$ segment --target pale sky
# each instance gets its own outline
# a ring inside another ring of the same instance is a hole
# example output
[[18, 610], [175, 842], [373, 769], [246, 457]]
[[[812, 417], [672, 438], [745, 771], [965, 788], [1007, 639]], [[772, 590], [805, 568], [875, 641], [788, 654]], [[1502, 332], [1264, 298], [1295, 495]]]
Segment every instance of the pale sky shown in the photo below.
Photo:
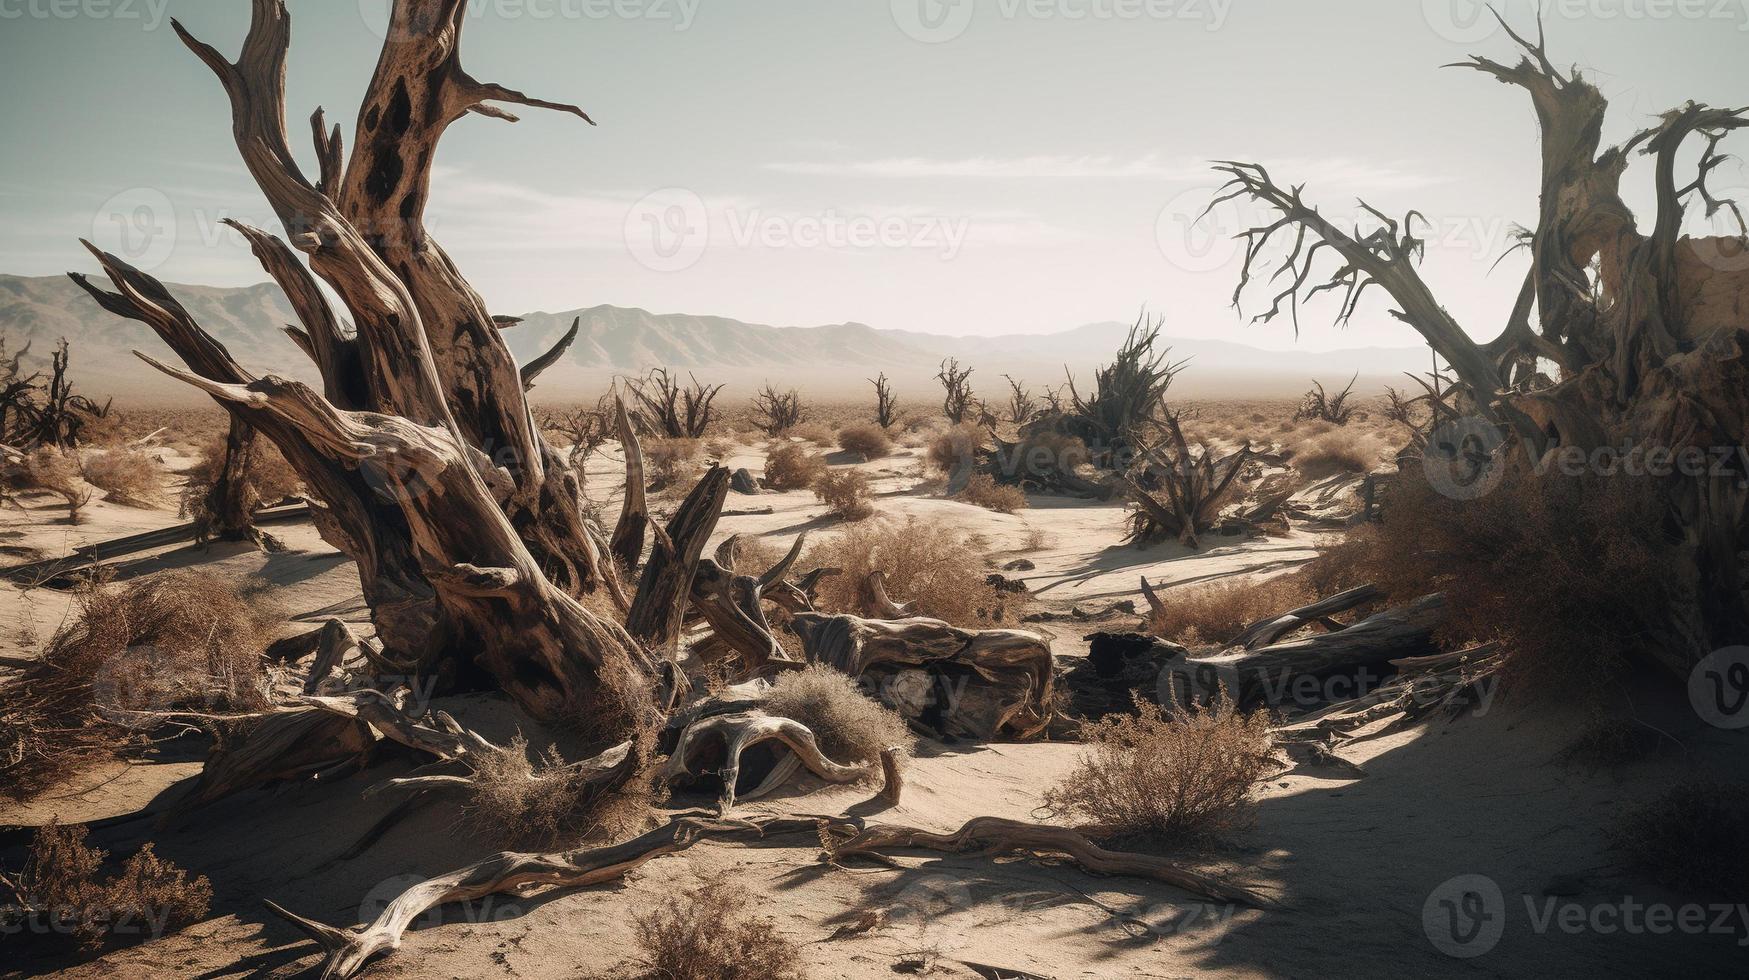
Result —
[[[475, 0], [464, 40], [464, 61], [474, 75], [586, 108], [601, 125], [531, 110], [515, 125], [473, 116], [454, 125], [443, 143], [429, 226], [498, 313], [612, 304], [787, 325], [849, 322], [953, 334], [1047, 333], [1150, 309], [1166, 316], [1169, 333], [1287, 348], [1297, 343], [1286, 320], [1251, 328], [1228, 306], [1238, 271], [1236, 246], [1185, 226], [1214, 190], [1209, 159], [1259, 160], [1341, 222], [1358, 194], [1393, 216], [1416, 207], [1434, 219], [1424, 272], [1447, 307], [1478, 337], [1498, 331], [1528, 260], [1522, 252], [1489, 269], [1536, 211], [1537, 145], [1529, 99], [1477, 73], [1438, 68], [1471, 53], [1516, 60], [1512, 44], [1464, 0]], [[168, 281], [240, 286], [265, 279], [244, 245], [217, 222], [228, 215], [272, 227], [271, 213], [239, 165], [221, 88], [169, 30], [169, 15], [232, 55], [248, 21], [245, 0], [0, 0], [0, 272], [38, 276], [94, 268], [75, 240], [91, 236]], [[1615, 142], [1682, 101], [1749, 104], [1749, 0], [1547, 0], [1551, 56], [1584, 67], [1613, 103], [1608, 139]], [[359, 95], [375, 63], [387, 0], [293, 0], [288, 113], [295, 146], [309, 162], [306, 117], [319, 104], [350, 133]], [[1329, 308], [1310, 311], [1299, 344], [1309, 349], [1418, 342], [1375, 301], [1343, 332], [1329, 326]], [[1715, 177], [1716, 188], [1749, 188], [1749, 171], [1733, 159]], [[1645, 217], [1649, 167], [1629, 169], [1629, 197]], [[1529, 28], [1532, 3], [1510, 0], [1507, 14]], [[1238, 214], [1216, 217], [1229, 234]]]

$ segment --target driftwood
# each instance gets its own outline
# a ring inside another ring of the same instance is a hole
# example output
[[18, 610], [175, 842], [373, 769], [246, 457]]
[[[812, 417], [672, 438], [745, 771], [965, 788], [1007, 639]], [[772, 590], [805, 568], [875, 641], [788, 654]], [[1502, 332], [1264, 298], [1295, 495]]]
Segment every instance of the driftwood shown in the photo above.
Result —
[[938, 620], [920, 618], [881, 620], [801, 612], [791, 621], [809, 662], [827, 664], [874, 687], [879, 697], [917, 728], [942, 736], [983, 741], [1001, 737], [1021, 739], [1036, 737], [1046, 729], [1052, 717], [1054, 669], [1048, 638], [1038, 633], [1016, 630], [964, 630]]
[[[830, 759], [819, 749], [812, 731], [795, 720], [772, 716], [757, 709], [716, 714], [697, 720], [685, 728], [661, 776], [669, 786], [693, 782], [706, 773], [720, 779], [722, 787], [718, 805], [720, 814], [727, 814], [738, 799], [751, 800], [769, 794], [790, 780], [803, 768], [829, 783], [850, 783], [869, 776], [873, 765], [844, 765]], [[757, 783], [745, 791], [738, 789], [745, 755], [753, 748], [776, 749], [770, 765], [760, 767]]]

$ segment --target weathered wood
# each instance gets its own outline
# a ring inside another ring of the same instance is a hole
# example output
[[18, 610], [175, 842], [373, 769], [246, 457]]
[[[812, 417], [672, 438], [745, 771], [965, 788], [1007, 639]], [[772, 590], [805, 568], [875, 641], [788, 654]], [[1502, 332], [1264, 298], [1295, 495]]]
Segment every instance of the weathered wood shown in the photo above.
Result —
[[715, 465], [700, 480], [670, 520], [665, 532], [658, 529], [656, 540], [641, 577], [638, 592], [626, 620], [626, 630], [660, 659], [671, 658], [676, 651], [694, 577], [705, 543], [712, 533], [726, 499], [729, 470]]
[[1039, 633], [1016, 630], [963, 630], [938, 620], [919, 618], [882, 620], [804, 613], [796, 615], [791, 624], [810, 662], [827, 664], [874, 687], [878, 697], [918, 727], [945, 736], [983, 741], [1001, 737], [1023, 739], [1039, 736], [1048, 726], [1053, 714], [1054, 668], [1048, 639]]
[[615, 396], [615, 422], [625, 461], [626, 474], [621, 514], [610, 543], [610, 553], [627, 572], [636, 571], [641, 564], [645, 540], [645, 529], [648, 519], [644, 463], [641, 442], [622, 398]]
[[1228, 645], [1252, 649], [1270, 645], [1298, 628], [1381, 598], [1384, 594], [1375, 585], [1367, 584], [1314, 602], [1280, 615], [1253, 623], [1230, 641]]

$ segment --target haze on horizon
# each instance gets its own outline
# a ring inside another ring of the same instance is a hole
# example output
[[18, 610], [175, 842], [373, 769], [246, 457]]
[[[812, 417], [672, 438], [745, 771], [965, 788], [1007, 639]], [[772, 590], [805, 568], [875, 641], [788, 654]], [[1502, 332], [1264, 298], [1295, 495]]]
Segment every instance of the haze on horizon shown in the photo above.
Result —
[[[1437, 67], [1475, 53], [1515, 59], [1512, 43], [1471, 0], [1388, 0], [1316, 5], [1288, 0], [925, 0], [735, 4], [685, 0], [475, 0], [466, 31], [469, 70], [542, 98], [580, 103], [600, 125], [532, 109], [516, 124], [464, 118], [445, 137], [428, 224], [495, 310], [515, 313], [608, 304], [792, 326], [857, 321], [883, 328], [980, 335], [1050, 332], [1150, 309], [1166, 316], [1168, 333], [1286, 349], [1297, 342], [1287, 319], [1251, 328], [1229, 305], [1239, 269], [1235, 208], [1189, 228], [1218, 185], [1206, 162], [1216, 157], [1260, 162], [1345, 224], [1359, 195], [1393, 217], [1414, 207], [1430, 217], [1424, 275], [1456, 318], [1480, 338], [1498, 332], [1529, 260], [1509, 252], [1517, 226], [1535, 223], [1538, 148], [1529, 104], [1483, 76]], [[0, 272], [37, 276], [91, 268], [76, 238], [89, 237], [167, 281], [235, 286], [266, 278], [222, 217], [277, 227], [235, 155], [223, 93], [169, 28], [172, 15], [222, 50], [234, 50], [245, 29], [249, 4], [163, 0], [0, 0], [0, 51], [13, 96], [0, 105]], [[1689, 97], [1727, 105], [1748, 79], [1749, 4], [1738, 0], [1556, 0], [1543, 13], [1551, 55], [1593, 77], [1613, 104], [1609, 143]], [[309, 168], [305, 116], [319, 104], [351, 140], [357, 101], [383, 40], [384, 0], [293, 0], [287, 123]], [[1308, 310], [1298, 344], [1315, 350], [1417, 343], [1375, 295], [1345, 331], [1329, 327], [1333, 304]], [[1649, 166], [1637, 160], [1627, 175], [1628, 204], [1649, 214]], [[1715, 189], [1749, 188], [1749, 170], [1733, 158], [1712, 178]], [[1502, 7], [1515, 26], [1534, 30], [1534, 6], [1515, 0]], [[1691, 214], [1691, 230], [1732, 230]]]

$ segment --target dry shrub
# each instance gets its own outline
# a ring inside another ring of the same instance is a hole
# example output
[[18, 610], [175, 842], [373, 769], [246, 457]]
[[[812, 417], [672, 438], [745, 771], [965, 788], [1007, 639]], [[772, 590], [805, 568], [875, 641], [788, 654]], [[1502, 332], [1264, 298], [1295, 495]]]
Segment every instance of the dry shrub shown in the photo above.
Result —
[[848, 425], [837, 433], [837, 443], [843, 450], [860, 455], [865, 459], [870, 460], [884, 457], [890, 454], [893, 447], [892, 440], [884, 429], [877, 425], [866, 423]]
[[1668, 887], [1729, 898], [1738, 901], [1749, 899], [1749, 787], [1694, 781], [1678, 785], [1653, 802], [1627, 815], [1615, 832], [1615, 844], [1624, 850], [1631, 865]]
[[751, 912], [756, 903], [752, 895], [740, 887], [719, 879], [682, 895], [666, 895], [653, 911], [634, 916], [634, 934], [645, 969], [632, 975], [641, 980], [806, 980], [800, 948], [777, 931], [774, 920]]
[[771, 489], [782, 491], [808, 489], [827, 472], [827, 463], [823, 457], [806, 449], [798, 443], [785, 442], [769, 450], [764, 469], [766, 485]]
[[1028, 501], [1024, 492], [1018, 487], [997, 484], [989, 473], [978, 473], [972, 475], [957, 498], [963, 502], [1003, 514], [1011, 514], [1028, 506]]
[[143, 508], [155, 506], [163, 500], [163, 476], [156, 461], [145, 451], [118, 446], [106, 450], [86, 453], [81, 460], [82, 477], [85, 481], [105, 491], [107, 501], [123, 505]]
[[75, 763], [128, 749], [156, 720], [149, 712], [193, 710], [205, 713], [231, 713], [257, 710], [267, 705], [262, 655], [266, 619], [228, 582], [210, 574], [178, 570], [122, 586], [93, 586], [79, 597], [79, 615], [51, 638], [44, 653], [0, 687], [0, 792], [23, 799], [66, 775]]
[[1312, 438], [1293, 455], [1292, 465], [1303, 478], [1316, 481], [1339, 473], [1366, 473], [1378, 466], [1389, 449], [1385, 440], [1376, 433], [1338, 428], [1332, 428]]
[[691, 438], [653, 437], [644, 439], [641, 444], [647, 471], [652, 483], [665, 487], [677, 485], [696, 471], [700, 465], [703, 448], [700, 440]]
[[1271, 771], [1269, 723], [1266, 713], [1204, 712], [1182, 718], [1168, 718], [1156, 704], [1138, 701], [1139, 716], [1116, 715], [1082, 729], [1090, 749], [1061, 783], [1045, 792], [1044, 806], [1059, 813], [1073, 816], [1112, 837], [1146, 837], [1170, 848], [1220, 839], [1241, 825], [1250, 816], [1253, 784]]
[[[305, 492], [300, 478], [275, 444], [259, 434], [253, 441], [244, 474], [245, 508], [251, 511], [263, 506], [270, 506]], [[186, 473], [187, 481], [181, 500], [181, 515], [201, 523], [211, 518], [206, 509], [206, 495], [222, 473], [226, 454], [227, 434], [221, 431], [209, 435], [199, 443], [199, 462]]]
[[817, 664], [779, 676], [762, 705], [766, 713], [800, 722], [813, 732], [823, 753], [839, 763], [874, 762], [886, 747], [910, 748], [914, 741], [904, 720], [895, 712], [867, 696], [855, 679], [832, 667]]
[[1206, 643], [1224, 645], [1253, 622], [1279, 615], [1317, 600], [1304, 578], [1297, 575], [1284, 575], [1261, 579], [1247, 579], [1172, 590], [1164, 592], [1165, 615], [1151, 615], [1148, 629], [1157, 636], [1189, 646]]
[[787, 554], [788, 546], [780, 546], [775, 540], [755, 535], [742, 535], [737, 538], [732, 570], [735, 574], [759, 577], [776, 565]]
[[603, 795], [588, 784], [589, 771], [567, 763], [554, 745], [532, 758], [527, 741], [520, 733], [511, 740], [505, 753], [485, 753], [468, 757], [473, 766], [471, 791], [463, 809], [467, 819], [480, 831], [501, 840], [547, 846], [565, 839], [619, 833], [641, 818], [648, 795], [639, 792], [645, 781], [634, 779]]
[[87, 828], [81, 825], [62, 827], [54, 820], [36, 831], [23, 871], [16, 880], [0, 879], [13, 894], [7, 905], [0, 909], [0, 921], [9, 933], [34, 921], [75, 939], [82, 947], [95, 948], [114, 938], [148, 936], [155, 939], [159, 930], [177, 929], [203, 918], [209, 911], [212, 889], [204, 875], [190, 880], [186, 871], [156, 856], [151, 843], [146, 843], [106, 882], [97, 877], [107, 853], [86, 846]]
[[950, 474], [971, 460], [985, 438], [985, 433], [974, 424], [962, 423], [937, 434], [931, 439], [926, 455], [927, 462], [939, 471]]
[[14, 490], [47, 492], [61, 497], [67, 503], [69, 522], [76, 524], [80, 522], [82, 508], [92, 498], [92, 488], [83, 478], [77, 455], [51, 446], [42, 446], [26, 456], [22, 465], [8, 468], [8, 483]]
[[1448, 645], [1498, 640], [1508, 657], [1507, 670], [1514, 689], [1565, 699], [1596, 701], [1631, 663], [1647, 656], [1648, 636], [1658, 635], [1670, 608], [1693, 608], [1690, 587], [1676, 576], [1678, 545], [1666, 536], [1655, 481], [1631, 477], [1546, 475], [1508, 469], [1492, 492], [1472, 500], [1451, 499], [1430, 486], [1421, 467], [1406, 468], [1384, 497], [1382, 522], [1359, 529], [1307, 569], [1306, 580], [1320, 596], [1368, 582], [1378, 584], [1395, 603], [1443, 591], [1448, 610], [1441, 637]]
[[871, 486], [869, 478], [857, 470], [840, 470], [822, 475], [814, 482], [813, 491], [818, 500], [826, 505], [830, 514], [839, 519], [849, 521], [859, 521], [872, 515], [875, 511], [871, 501]]
[[965, 626], [978, 626], [1017, 618], [1026, 596], [1000, 592], [988, 583], [985, 556], [965, 531], [942, 520], [911, 518], [904, 521], [886, 520], [853, 524], [836, 536], [809, 549], [803, 567], [834, 567], [844, 570], [821, 581], [816, 607], [828, 612], [866, 614], [872, 601], [865, 584], [870, 571], [885, 572], [887, 591], [895, 601], [912, 603], [918, 614]]
[[820, 423], [807, 423], [798, 425], [782, 430], [782, 435], [806, 441], [821, 447], [830, 447], [836, 444], [837, 438], [835, 431], [827, 425]]

